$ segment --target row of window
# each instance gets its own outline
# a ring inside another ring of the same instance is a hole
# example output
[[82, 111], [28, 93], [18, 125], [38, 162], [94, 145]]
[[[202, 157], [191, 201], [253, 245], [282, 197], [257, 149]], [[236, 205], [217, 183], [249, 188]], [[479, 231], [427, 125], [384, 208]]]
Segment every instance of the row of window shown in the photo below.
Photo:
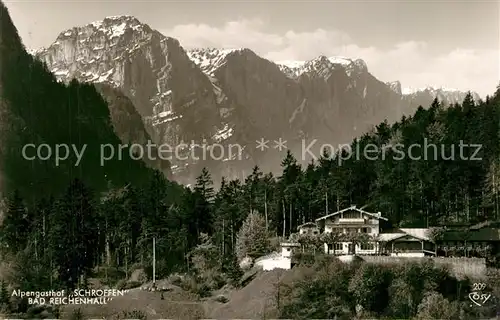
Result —
[[354, 212], [344, 212], [341, 216], [341, 218], [348, 219], [356, 219], [363, 218], [363, 215], [361, 213], [352, 211]]
[[[360, 245], [360, 250], [374, 250], [375, 248], [375, 247], [374, 243], [365, 243]], [[343, 250], [343, 243], [335, 243], [332, 247], [331, 243], [329, 246], [328, 244], [328, 250], [333, 250], [333, 248], [336, 250]]]
[[339, 233], [371, 233], [371, 228], [367, 227], [359, 228], [348, 228], [336, 227], [332, 227], [332, 232]]

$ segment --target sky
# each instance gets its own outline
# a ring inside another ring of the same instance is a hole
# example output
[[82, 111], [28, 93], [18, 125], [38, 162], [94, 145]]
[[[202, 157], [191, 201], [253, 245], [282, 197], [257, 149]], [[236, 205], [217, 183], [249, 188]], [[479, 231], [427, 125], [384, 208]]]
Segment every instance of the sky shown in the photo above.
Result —
[[186, 49], [197, 47], [235, 48], [248, 47], [266, 59], [276, 61], [312, 59], [320, 55], [359, 58], [365, 60], [371, 73], [382, 81], [400, 81], [403, 87], [419, 88], [427, 86], [444, 87], [475, 91], [483, 96], [493, 93], [500, 80], [500, 1], [430, 1], [426, 0], [360, 1], [270, 1], [130, 1], [92, 0], [82, 1], [4, 0], [26, 46], [31, 49], [50, 45], [63, 30], [82, 25], [114, 15], [132, 15], [168, 36], [177, 38]]

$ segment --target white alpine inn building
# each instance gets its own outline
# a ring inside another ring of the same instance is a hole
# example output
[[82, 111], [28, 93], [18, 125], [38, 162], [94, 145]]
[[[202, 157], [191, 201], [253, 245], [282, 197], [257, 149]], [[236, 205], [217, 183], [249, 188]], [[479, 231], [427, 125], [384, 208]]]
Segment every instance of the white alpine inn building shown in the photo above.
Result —
[[[380, 220], [388, 221], [388, 219], [382, 216], [380, 212], [375, 213], [371, 213], [358, 208], [355, 206], [351, 206], [351, 207], [332, 213], [316, 219], [319, 229], [326, 233], [334, 232], [337, 233], [365, 233], [375, 240], [380, 235]], [[325, 253], [331, 254], [342, 255], [348, 254], [353, 251], [351, 242], [339, 242], [332, 245], [324, 244], [325, 248]], [[380, 251], [377, 242], [375, 241], [360, 245], [356, 245], [355, 252], [360, 255], [365, 254], [375, 254]]]
[[[366, 233], [372, 241], [357, 245], [353, 248], [353, 242], [341, 241], [331, 244], [324, 243], [324, 253], [345, 257], [351, 256], [354, 251], [356, 255], [386, 255], [402, 257], [422, 257], [426, 255], [435, 255], [435, 244], [428, 238], [428, 228], [401, 228], [383, 232], [383, 228], [388, 225], [388, 219], [382, 216], [381, 212], [374, 213], [366, 211], [353, 205], [342, 210], [321, 217], [312, 222], [305, 223], [297, 227], [299, 235], [318, 235], [328, 233]], [[257, 259], [256, 264], [261, 266], [264, 270], [283, 269], [290, 269], [292, 265], [292, 258], [295, 252], [300, 248], [300, 244], [295, 242], [282, 242], [281, 247], [281, 253], [276, 253]]]
[[[436, 249], [436, 245], [430, 239], [428, 234], [429, 228], [402, 228], [387, 230], [382, 229], [389, 225], [388, 219], [382, 216], [381, 212], [374, 213], [366, 211], [353, 205], [347, 208], [324, 216], [316, 219], [316, 227], [324, 233], [336, 232], [334, 233], [364, 233], [374, 240], [355, 246], [355, 253], [359, 255], [371, 255], [380, 254], [403, 257], [422, 257], [428, 255], [435, 255]], [[333, 244], [324, 244], [326, 254], [345, 255], [352, 254], [352, 243], [343, 241]], [[311, 223], [299, 226], [299, 233], [303, 233], [300, 228], [312, 228]]]

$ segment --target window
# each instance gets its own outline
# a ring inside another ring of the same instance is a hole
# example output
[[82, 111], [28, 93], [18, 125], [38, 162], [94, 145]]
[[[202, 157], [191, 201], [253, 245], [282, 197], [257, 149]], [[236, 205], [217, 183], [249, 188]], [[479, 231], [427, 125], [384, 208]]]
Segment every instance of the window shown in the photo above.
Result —
[[290, 252], [291, 249], [290, 248], [286, 248], [286, 251], [289, 252]]
[[341, 243], [335, 243], [335, 250], [343, 250], [343, 244]]
[[346, 219], [354, 219], [361, 218], [361, 216], [359, 212], [355, 211], [352, 211], [348, 212], [344, 212], [343, 214], [343, 218]]
[[361, 249], [362, 250], [374, 250], [374, 244], [372, 243], [365, 243], [360, 245]]
[[318, 233], [317, 229], [316, 231], [315, 229], [313, 232], [314, 235], [317, 235]]
[[370, 228], [362, 228], [362, 233], [369, 233], [370, 232]]

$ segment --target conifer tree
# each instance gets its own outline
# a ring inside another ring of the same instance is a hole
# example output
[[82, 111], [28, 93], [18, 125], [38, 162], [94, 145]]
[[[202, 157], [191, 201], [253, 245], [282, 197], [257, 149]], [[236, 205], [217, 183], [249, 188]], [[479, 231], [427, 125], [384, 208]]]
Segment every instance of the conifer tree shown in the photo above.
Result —
[[95, 251], [98, 236], [97, 227], [98, 226], [95, 206], [90, 192], [84, 184], [79, 180], [75, 179], [70, 185], [65, 193], [57, 202], [54, 207], [51, 217], [51, 229], [49, 235], [51, 250], [53, 254], [54, 263], [59, 275], [59, 279], [67, 288], [72, 289], [76, 287], [80, 282], [81, 278], [85, 278], [89, 273], [94, 264], [96, 258]]
[[22, 250], [27, 246], [30, 224], [28, 220], [27, 211], [23, 200], [19, 192], [16, 190], [7, 201], [7, 209], [4, 216], [0, 231], [0, 238], [3, 245], [7, 250], [9, 252], [16, 253]]
[[255, 211], [248, 215], [241, 228], [238, 233], [238, 236], [236, 242], [236, 253], [239, 260], [240, 260], [247, 256], [252, 258], [256, 258], [270, 252], [270, 246], [269, 235], [266, 229], [265, 221], [261, 214], [260, 214]]

